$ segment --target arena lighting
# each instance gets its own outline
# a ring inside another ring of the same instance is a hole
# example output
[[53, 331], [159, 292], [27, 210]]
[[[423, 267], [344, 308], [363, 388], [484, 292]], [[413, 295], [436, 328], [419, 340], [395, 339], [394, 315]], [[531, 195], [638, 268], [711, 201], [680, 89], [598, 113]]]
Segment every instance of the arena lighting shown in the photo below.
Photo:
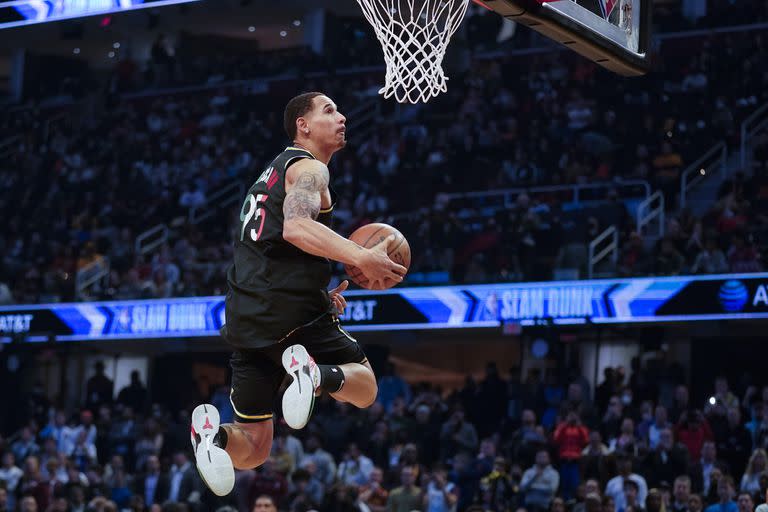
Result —
[[[10, 0], [6, 1], [0, 0], [0, 19], [6, 19], [15, 21], [0, 22], [0, 29], [78, 18], [89, 16], [117, 13], [132, 10], [143, 9], [196, 2], [201, 0], [56, 0]], [[111, 22], [111, 18], [107, 16], [99, 22], [102, 27], [108, 26]]]
[[[409, 288], [399, 287], [385, 291], [354, 290], [345, 292], [348, 306], [341, 320], [347, 330], [354, 331], [379, 331], [470, 328], [496, 328], [507, 334], [522, 327], [580, 325], [593, 330], [603, 324], [638, 324], [724, 320], [768, 319], [768, 273], [689, 276], [544, 282]], [[50, 332], [54, 334], [57, 342], [132, 339], [151, 339], [216, 337], [224, 321], [224, 297], [217, 296], [169, 299], [12, 306], [0, 307], [0, 343], [21, 334], [30, 342], [48, 341]]]

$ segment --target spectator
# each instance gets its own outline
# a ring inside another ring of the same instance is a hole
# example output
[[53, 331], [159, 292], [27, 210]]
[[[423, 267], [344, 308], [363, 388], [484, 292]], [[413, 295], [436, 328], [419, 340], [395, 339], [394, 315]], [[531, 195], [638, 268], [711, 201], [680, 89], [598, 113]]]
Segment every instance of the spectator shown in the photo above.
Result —
[[415, 476], [412, 468], [405, 466], [401, 471], [401, 486], [394, 488], [389, 494], [386, 507], [387, 512], [410, 512], [415, 509], [420, 509], [422, 502], [422, 491], [419, 487], [415, 486]]
[[429, 482], [423, 496], [423, 503], [425, 512], [450, 512], [454, 510], [458, 500], [458, 491], [455, 485], [447, 480], [447, 474], [444, 468], [437, 468], [432, 474]]
[[754, 504], [753, 499], [751, 494], [747, 492], [741, 492], [738, 496], [737, 503], [739, 512], [754, 512]]
[[673, 499], [670, 505], [669, 512], [689, 512], [689, 503], [691, 496], [691, 480], [686, 474], [675, 477], [673, 491]]
[[136, 480], [136, 494], [143, 497], [145, 505], [149, 507], [155, 504], [161, 504], [168, 498], [170, 489], [170, 481], [168, 475], [161, 471], [160, 462], [156, 455], [150, 455], [146, 461], [144, 474], [139, 476]]
[[585, 481], [583, 490], [584, 490], [584, 502], [577, 502], [574, 506], [573, 504], [572, 512], [586, 512], [587, 501], [587, 497], [591, 495], [597, 497], [599, 501], [601, 497], [600, 485], [597, 479], [589, 479]]
[[37, 455], [40, 451], [39, 445], [35, 442], [34, 433], [30, 427], [24, 427], [21, 432], [21, 437], [11, 445], [11, 450], [16, 460], [23, 460], [32, 455]]
[[92, 410], [97, 410], [101, 404], [111, 404], [113, 399], [113, 382], [104, 373], [104, 363], [101, 361], [97, 361], [94, 366], [95, 371], [95, 375], [88, 379], [86, 386], [86, 406]]
[[645, 478], [638, 474], [632, 472], [632, 459], [627, 455], [618, 457], [617, 463], [618, 475], [607, 482], [605, 490], [605, 495], [610, 496], [614, 500], [617, 510], [622, 510], [626, 508], [623, 483], [625, 479], [630, 479], [636, 482], [638, 486], [638, 497], [637, 502], [640, 507], [645, 507], [645, 502], [648, 492], [648, 488]]
[[701, 456], [699, 462], [693, 465], [691, 470], [692, 480], [692, 485], [694, 490], [701, 493], [704, 496], [708, 496], [710, 492], [711, 475], [717, 461], [717, 453], [714, 441], [707, 441], [702, 445]]
[[256, 498], [252, 511], [253, 512], [277, 512], [278, 510], [274, 501], [273, 498], [267, 495], [261, 495]]
[[344, 461], [338, 466], [338, 472], [337, 476], [340, 481], [348, 485], [360, 486], [366, 484], [369, 480], [374, 467], [373, 463], [371, 459], [362, 454], [355, 443], [351, 443], [344, 457]]
[[653, 424], [649, 427], [648, 436], [649, 446], [652, 450], [656, 448], [659, 442], [660, 434], [661, 430], [668, 428], [672, 428], [673, 426], [668, 420], [667, 409], [661, 405], [656, 405]]
[[700, 494], [691, 494], [688, 503], [688, 512], [702, 512], [704, 508], [704, 503]]
[[326, 486], [330, 486], [333, 482], [336, 474], [336, 465], [332, 456], [327, 451], [323, 450], [320, 438], [317, 434], [311, 434], [307, 439], [305, 445], [305, 454], [300, 466], [305, 468], [310, 461], [315, 466], [315, 474], [319, 481]]
[[168, 499], [174, 502], [193, 502], [199, 500], [200, 490], [200, 484], [198, 478], [197, 471], [192, 466], [185, 452], [179, 451], [174, 456], [174, 461], [170, 471]]
[[755, 512], [768, 512], [768, 490], [766, 490], [763, 494], [763, 496], [764, 502], [756, 507]]
[[740, 489], [742, 493], [746, 493], [755, 494], [761, 492], [760, 479], [761, 475], [766, 471], [766, 466], [768, 463], [768, 457], [765, 450], [761, 449], [756, 449], [752, 453], [741, 481]]
[[636, 481], [630, 479], [626, 479], [623, 484], [623, 488], [626, 505], [624, 509], [617, 509], [617, 512], [644, 512], [645, 510], [642, 506], [638, 504], [637, 498], [638, 500], [639, 487]]
[[497, 457], [495, 461], [493, 471], [482, 478], [480, 484], [482, 499], [484, 505], [491, 510], [510, 510], [516, 502], [519, 482], [514, 480], [507, 470], [507, 462], [501, 457]]
[[565, 421], [560, 423], [555, 430], [553, 439], [558, 449], [560, 464], [560, 486], [563, 497], [568, 500], [573, 497], [580, 482], [580, 469], [579, 464], [582, 451], [589, 441], [589, 430], [582, 424], [576, 412], [570, 411], [567, 416]]
[[371, 480], [360, 488], [360, 501], [367, 505], [371, 512], [386, 512], [389, 492], [383, 487], [384, 479], [384, 474], [381, 468], [375, 467], [371, 474]]
[[548, 451], [544, 450], [539, 450], [536, 455], [535, 465], [524, 472], [520, 486], [521, 490], [525, 495], [524, 502], [527, 509], [540, 512], [548, 510], [552, 500], [559, 487], [560, 479], [558, 472], [550, 465], [550, 459]]
[[270, 496], [276, 503], [280, 503], [288, 494], [288, 483], [285, 476], [275, 470], [275, 464], [273, 459], [268, 458], [260, 468], [258, 468], [255, 476], [251, 484], [250, 494], [252, 497], [264, 495]]
[[131, 383], [119, 391], [117, 402], [129, 407], [138, 412], [144, 411], [146, 407], [147, 393], [146, 389], [140, 379], [140, 375], [138, 370], [132, 370], [130, 375]]
[[724, 253], [720, 249], [713, 238], [707, 238], [704, 247], [697, 255], [690, 271], [695, 274], [711, 274], [724, 273], [728, 271], [729, 266]]
[[713, 435], [708, 424], [699, 410], [687, 411], [683, 413], [677, 426], [677, 436], [680, 442], [685, 445], [688, 449], [691, 459], [695, 460], [699, 458], [701, 454], [701, 450], [704, 442], [714, 440]]
[[726, 428], [718, 445], [718, 451], [724, 460], [728, 465], [734, 474], [741, 474], [745, 468], [752, 444], [752, 435], [743, 424], [741, 420], [741, 413], [739, 407], [730, 407], [727, 412], [727, 423]]
[[646, 502], [646, 512], [666, 512], [666, 507], [663, 498], [662, 494], [659, 489], [653, 488], [649, 490]]
[[11, 512], [12, 509], [8, 499], [8, 491], [4, 488], [0, 486], [0, 512]]
[[672, 482], [679, 475], [687, 474], [689, 461], [686, 447], [678, 443], [674, 443], [673, 433], [671, 429], [667, 428], [661, 431], [658, 445], [656, 449], [650, 453], [646, 459], [646, 465], [650, 479], [650, 484], [654, 486], [660, 486], [662, 482]]
[[15, 501], [13, 497], [16, 491], [23, 472], [15, 463], [16, 459], [12, 451], [8, 451], [3, 454], [2, 459], [2, 465], [0, 468], [0, 480], [3, 484], [1, 487], [8, 491], [8, 501], [10, 508], [13, 508]]
[[443, 454], [444, 459], [454, 456], [461, 451], [470, 452], [474, 452], [479, 445], [477, 432], [474, 426], [465, 420], [465, 416], [463, 410], [456, 410], [442, 427], [440, 436], [442, 444]]
[[711, 505], [705, 509], [705, 512], [737, 512], [738, 508], [737, 503], [733, 501], [734, 493], [734, 485], [733, 480], [730, 476], [726, 475], [719, 479], [717, 487], [717, 493], [719, 502]]

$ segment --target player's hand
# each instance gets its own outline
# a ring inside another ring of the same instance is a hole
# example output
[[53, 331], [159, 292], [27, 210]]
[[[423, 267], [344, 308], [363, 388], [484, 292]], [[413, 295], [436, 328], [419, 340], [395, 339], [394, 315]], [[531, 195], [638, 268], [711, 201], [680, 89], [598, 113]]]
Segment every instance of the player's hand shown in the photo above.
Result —
[[380, 243], [373, 247], [368, 249], [364, 249], [357, 266], [369, 281], [370, 290], [379, 290], [387, 288], [386, 281], [392, 281], [398, 283], [402, 282], [403, 278], [407, 271], [405, 267], [394, 262], [388, 255], [387, 250], [391, 242], [397, 237], [393, 234]]
[[347, 304], [345, 298], [341, 294], [348, 288], [349, 282], [348, 280], [344, 280], [335, 288], [329, 292], [329, 297], [337, 313], [337, 316], [342, 316]]

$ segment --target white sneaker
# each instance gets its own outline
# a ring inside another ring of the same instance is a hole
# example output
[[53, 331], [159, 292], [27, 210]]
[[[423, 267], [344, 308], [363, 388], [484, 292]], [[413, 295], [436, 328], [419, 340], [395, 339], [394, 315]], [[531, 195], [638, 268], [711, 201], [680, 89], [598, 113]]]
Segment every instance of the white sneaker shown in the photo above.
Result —
[[233, 463], [228, 453], [217, 445], [218, 438], [214, 438], [218, 434], [220, 423], [220, 416], [218, 411], [213, 405], [203, 404], [196, 407], [192, 414], [191, 421], [191, 439], [197, 467], [200, 476], [211, 491], [218, 496], [224, 496], [230, 493], [234, 487], [235, 477]]
[[282, 401], [282, 410], [285, 421], [293, 429], [301, 429], [306, 425], [311, 415], [315, 398], [315, 392], [320, 383], [320, 373], [313, 359], [308, 353], [305, 347], [297, 344], [286, 348], [282, 355], [282, 363], [287, 373], [291, 376], [293, 380], [284, 393]]

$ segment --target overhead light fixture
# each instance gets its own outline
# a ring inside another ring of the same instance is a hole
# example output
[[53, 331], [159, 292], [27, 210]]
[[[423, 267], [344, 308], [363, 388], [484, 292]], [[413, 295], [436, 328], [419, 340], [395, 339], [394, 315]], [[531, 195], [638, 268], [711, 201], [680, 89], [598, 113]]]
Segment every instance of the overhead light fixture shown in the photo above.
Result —
[[114, 58], [115, 57], [115, 53], [114, 51], [110, 51], [108, 54], [109, 59], [110, 58]]
[[283, 30], [279, 32], [281, 37], [286, 37], [287, 35], [287, 31]]
[[255, 32], [256, 28], [255, 26], [249, 26], [248, 29], [248, 31], [252, 33], [253, 32]]
[[73, 49], [73, 54], [78, 55], [79, 55], [81, 51], [79, 47], [77, 47]]
[[299, 27], [301, 24], [301, 20], [297, 19], [293, 20], [293, 26], [295, 27]]
[[118, 42], [114, 42], [116, 43], [113, 43], [113, 48], [115, 49], [119, 49], [121, 46], [122, 45]]

